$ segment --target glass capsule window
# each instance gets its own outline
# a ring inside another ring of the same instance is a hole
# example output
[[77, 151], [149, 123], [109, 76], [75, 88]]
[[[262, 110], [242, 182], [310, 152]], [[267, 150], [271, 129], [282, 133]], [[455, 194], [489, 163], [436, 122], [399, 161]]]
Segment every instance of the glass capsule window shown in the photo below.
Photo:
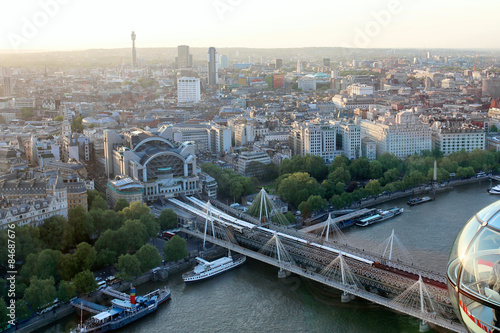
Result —
[[447, 269], [448, 287], [451, 301], [458, 316], [469, 332], [489, 332], [500, 331], [500, 200], [482, 210], [469, 220], [457, 236], [451, 251]]

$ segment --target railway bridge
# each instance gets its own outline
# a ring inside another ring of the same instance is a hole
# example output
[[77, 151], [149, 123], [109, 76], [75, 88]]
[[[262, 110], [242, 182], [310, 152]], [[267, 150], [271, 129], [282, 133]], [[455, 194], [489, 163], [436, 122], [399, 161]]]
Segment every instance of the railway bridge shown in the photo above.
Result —
[[[206, 202], [194, 197], [187, 197], [182, 200], [171, 198], [170, 203], [192, 215], [194, 219], [181, 230], [185, 233], [249, 257], [279, 268], [278, 276], [284, 277], [292, 273], [343, 292], [341, 301], [347, 301], [356, 296], [397, 311], [421, 319], [421, 331], [430, 323], [455, 332], [467, 332], [454, 314], [447, 290], [446, 277], [409, 264], [389, 259], [380, 255], [340, 243], [334, 239], [327, 240], [321, 237], [296, 231], [274, 224], [261, 225], [250, 219], [243, 220], [214, 207], [211, 201]], [[216, 202], [217, 207], [223, 208], [220, 202]]]

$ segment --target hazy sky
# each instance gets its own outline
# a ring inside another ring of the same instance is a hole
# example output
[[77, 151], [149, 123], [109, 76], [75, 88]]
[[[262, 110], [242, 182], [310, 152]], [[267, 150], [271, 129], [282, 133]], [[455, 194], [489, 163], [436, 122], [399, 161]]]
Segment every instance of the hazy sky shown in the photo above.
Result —
[[499, 48], [498, 39], [500, 28], [497, 17], [500, 10], [500, 1], [490, 0], [468, 1], [432, 0], [361, 0], [349, 1], [323, 0], [289, 1], [265, 0], [141, 0], [137, 1], [89, 0], [22, 0], [3, 3], [0, 24], [0, 50], [29, 49], [57, 50], [130, 47], [130, 33], [133, 28], [137, 35], [136, 47], [174, 47], [183, 43], [195, 47], [261, 47], [265, 48], [321, 46], [445, 48]]

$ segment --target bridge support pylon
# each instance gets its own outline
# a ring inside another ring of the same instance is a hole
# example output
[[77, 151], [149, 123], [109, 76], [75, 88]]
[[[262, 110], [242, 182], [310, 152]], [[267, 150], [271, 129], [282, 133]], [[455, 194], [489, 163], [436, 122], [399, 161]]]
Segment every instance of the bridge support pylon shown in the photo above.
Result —
[[289, 271], [283, 269], [283, 268], [280, 268], [279, 272], [278, 270], [278, 278], [285, 278], [291, 274]]
[[422, 333], [430, 331], [430, 328], [427, 322], [423, 321], [421, 321], [419, 325], [419, 332], [423, 332]]
[[351, 295], [346, 292], [343, 292], [341, 296], [341, 301], [342, 303], [346, 303], [351, 301]]

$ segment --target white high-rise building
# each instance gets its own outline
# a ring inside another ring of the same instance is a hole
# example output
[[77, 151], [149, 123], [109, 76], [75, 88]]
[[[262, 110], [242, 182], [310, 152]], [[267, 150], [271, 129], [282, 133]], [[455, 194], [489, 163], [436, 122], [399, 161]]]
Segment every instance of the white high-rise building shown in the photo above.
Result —
[[242, 146], [255, 141], [254, 130], [254, 126], [251, 124], [236, 124], [232, 129], [234, 135], [235, 143], [236, 146]]
[[297, 63], [297, 70], [296, 68], [297, 73], [302, 73], [303, 71], [303, 65], [302, 61], [298, 60]]
[[431, 131], [429, 125], [421, 122], [419, 118], [409, 111], [403, 111], [396, 114], [395, 123], [385, 123], [376, 121], [364, 120], [360, 120], [361, 130], [361, 135], [364, 141], [375, 141], [377, 144], [376, 150], [377, 156], [385, 152], [388, 152], [402, 159], [414, 154], [419, 154], [424, 150], [432, 150], [432, 146]]
[[304, 123], [300, 124], [294, 123], [292, 131], [290, 133], [289, 143], [293, 154], [299, 154], [303, 156], [307, 154], [320, 156], [328, 163], [332, 161], [338, 155], [344, 154], [350, 159], [355, 159], [360, 156], [361, 146], [361, 138], [359, 125], [352, 123], [347, 123], [335, 122], [337, 123], [323, 124]]
[[231, 148], [232, 140], [232, 135], [231, 128], [215, 125], [210, 128], [209, 133], [209, 143], [211, 152], [215, 153], [219, 153], [221, 152], [225, 153], [229, 153]]
[[177, 86], [178, 104], [193, 104], [199, 102], [201, 98], [200, 87], [200, 79], [193, 77], [183, 77], [178, 79]]

